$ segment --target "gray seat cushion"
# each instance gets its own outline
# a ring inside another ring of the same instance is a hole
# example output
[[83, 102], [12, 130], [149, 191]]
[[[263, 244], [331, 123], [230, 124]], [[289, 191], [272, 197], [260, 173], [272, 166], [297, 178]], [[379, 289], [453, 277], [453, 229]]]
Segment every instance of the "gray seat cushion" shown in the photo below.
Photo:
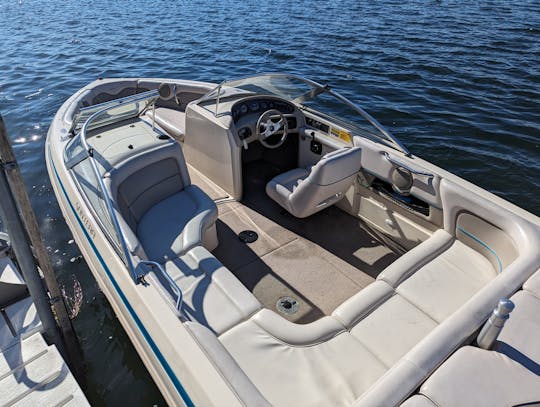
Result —
[[275, 177], [267, 184], [266, 189], [267, 195], [293, 215], [299, 218], [307, 217], [339, 201], [347, 190], [353, 184], [355, 176], [360, 168], [360, 162], [361, 150], [359, 146], [351, 148], [343, 148], [324, 155], [319, 162], [308, 170], [307, 169], [297, 168]]
[[172, 195], [151, 207], [142, 217], [137, 226], [137, 235], [149, 259], [160, 262], [176, 258], [202, 242], [204, 233], [208, 228], [212, 227], [217, 219], [218, 212], [215, 203], [201, 189], [194, 185], [190, 185], [179, 192]]
[[[155, 109], [155, 120], [158, 125], [164, 130], [177, 140], [182, 142], [184, 140], [185, 132], [185, 112], [169, 108], [164, 107], [160, 107]], [[153, 115], [153, 112], [151, 110], [146, 113], [151, 119]]]

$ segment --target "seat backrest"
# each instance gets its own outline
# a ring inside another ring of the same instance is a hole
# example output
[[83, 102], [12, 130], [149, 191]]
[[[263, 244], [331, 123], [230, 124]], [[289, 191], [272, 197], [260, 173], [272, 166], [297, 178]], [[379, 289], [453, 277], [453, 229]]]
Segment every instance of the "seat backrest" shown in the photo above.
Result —
[[151, 151], [145, 151], [132, 157], [107, 174], [105, 178], [105, 183], [109, 190], [110, 195], [120, 214], [129, 227], [135, 232], [138, 224], [143, 215], [153, 206], [159, 202], [180, 191], [191, 184], [186, 164], [180, 147], [175, 141]]
[[342, 198], [347, 190], [352, 184], [355, 176], [360, 169], [361, 163], [361, 147], [353, 147], [351, 148], [343, 148], [327, 154], [315, 165], [311, 169], [308, 177], [299, 183], [298, 187], [294, 189], [289, 198], [290, 204], [294, 211], [294, 215], [298, 217], [306, 217], [324, 208], [333, 204]]
[[310, 174], [306, 180], [307, 182], [321, 186], [327, 186], [338, 182], [348, 178], [358, 172], [360, 168], [361, 151], [361, 147], [353, 147], [351, 148], [344, 148], [325, 154], [311, 169]]

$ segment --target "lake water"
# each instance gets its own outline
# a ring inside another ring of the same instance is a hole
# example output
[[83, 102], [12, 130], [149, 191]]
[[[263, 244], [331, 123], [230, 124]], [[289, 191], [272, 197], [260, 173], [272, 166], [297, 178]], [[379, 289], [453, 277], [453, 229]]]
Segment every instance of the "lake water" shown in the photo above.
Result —
[[268, 71], [286, 71], [331, 84], [378, 118], [414, 153], [534, 213], [540, 215], [540, 6], [537, 1], [380, 1], [375, 3], [354, 1], [311, 2], [307, 1], [175, 1], [56, 1], [0, 0], [0, 111], [5, 120], [60, 281], [72, 288], [74, 276], [81, 282], [84, 292], [84, 306], [74, 321], [88, 369], [87, 395], [93, 405], [161, 405], [165, 404], [85, 264], [63, 220], [50, 185], [45, 166], [44, 145], [49, 122], [65, 99], [96, 77], [167, 77], [214, 81]]

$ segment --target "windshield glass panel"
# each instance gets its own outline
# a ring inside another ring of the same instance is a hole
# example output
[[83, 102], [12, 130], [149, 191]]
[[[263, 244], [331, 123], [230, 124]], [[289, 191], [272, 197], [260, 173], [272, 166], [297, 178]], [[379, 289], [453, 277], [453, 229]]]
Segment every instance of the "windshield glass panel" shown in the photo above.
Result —
[[135, 95], [118, 99], [84, 108], [82, 108], [76, 117], [72, 126], [76, 131], [80, 130], [87, 120], [95, 114], [102, 112], [93, 118], [87, 129], [90, 130], [137, 116], [143, 113], [145, 109], [151, 106], [159, 96], [158, 91], [149, 91]]
[[356, 135], [366, 137], [373, 139], [374, 137], [388, 141], [387, 137], [383, 134], [353, 108], [336, 98], [332, 95], [327, 93], [321, 93], [313, 99], [305, 100], [300, 105], [302, 109], [349, 131], [353, 136]]
[[209, 100], [226, 97], [242, 94], [255, 94], [274, 95], [288, 100], [292, 100], [308, 92], [312, 91], [315, 87], [303, 79], [293, 76], [282, 74], [268, 74], [224, 82], [216, 88], [203, 97], [202, 100]]
[[380, 142], [407, 153], [406, 148], [396, 139], [375, 119], [360, 107], [331, 89], [328, 85], [323, 85], [294, 75], [280, 74], [264, 74], [237, 80], [223, 82], [202, 98], [199, 102], [215, 115], [222, 114], [219, 108], [221, 102], [231, 97], [254, 95], [274, 95], [294, 103], [302, 109], [345, 129], [353, 135], [364, 137]]

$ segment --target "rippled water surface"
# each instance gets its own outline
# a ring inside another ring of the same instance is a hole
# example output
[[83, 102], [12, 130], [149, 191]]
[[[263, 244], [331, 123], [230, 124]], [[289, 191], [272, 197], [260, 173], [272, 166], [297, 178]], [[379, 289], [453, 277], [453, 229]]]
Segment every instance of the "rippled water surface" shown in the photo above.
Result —
[[61, 283], [71, 288], [73, 275], [82, 282], [85, 303], [74, 323], [80, 339], [88, 369], [87, 394], [93, 405], [161, 405], [165, 404], [87, 268], [63, 220], [48, 179], [44, 159], [44, 144], [49, 123], [62, 102], [78, 89], [98, 77], [138, 76], [169, 77], [214, 81], [267, 71], [287, 71], [332, 84], [347, 96], [361, 104], [418, 155], [473, 182], [538, 215], [540, 210], [540, 7], [537, 1], [381, 1], [376, 4], [354, 1], [313, 2], [305, 1], [244, 2], [152, 1], [30, 1], [0, 0], [0, 111], [5, 119]]

